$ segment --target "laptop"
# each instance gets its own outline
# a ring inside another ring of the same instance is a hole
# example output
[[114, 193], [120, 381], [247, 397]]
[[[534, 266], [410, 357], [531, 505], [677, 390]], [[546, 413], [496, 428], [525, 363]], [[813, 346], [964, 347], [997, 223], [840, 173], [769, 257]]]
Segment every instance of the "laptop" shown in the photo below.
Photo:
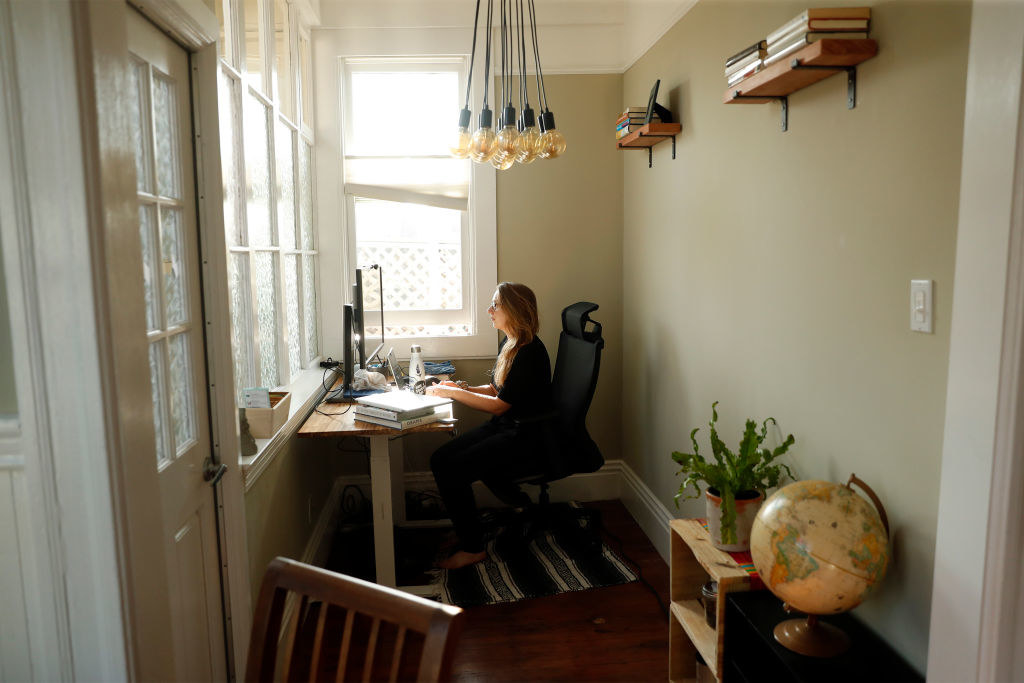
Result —
[[403, 388], [407, 385], [408, 376], [404, 372], [400, 364], [399, 363], [393, 347], [390, 347], [387, 356], [387, 364], [396, 384], [399, 388]]

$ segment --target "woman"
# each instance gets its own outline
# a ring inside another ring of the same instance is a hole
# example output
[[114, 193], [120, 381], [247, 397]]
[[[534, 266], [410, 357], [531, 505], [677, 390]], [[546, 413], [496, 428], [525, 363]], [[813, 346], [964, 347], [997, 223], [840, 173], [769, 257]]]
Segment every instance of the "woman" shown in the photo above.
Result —
[[545, 346], [537, 336], [539, 326], [536, 297], [528, 287], [517, 283], [504, 282], [498, 285], [488, 311], [494, 328], [504, 333], [506, 338], [493, 369], [493, 380], [490, 384], [472, 387], [449, 381], [430, 387], [428, 393], [446, 397], [493, 415], [490, 421], [448, 442], [432, 455], [431, 465], [440, 494], [444, 501], [460, 543], [456, 552], [437, 566], [454, 569], [477, 563], [486, 557], [472, 486], [474, 481], [482, 481], [500, 496], [508, 491], [514, 479], [542, 471], [542, 446], [538, 429], [516, 428], [515, 420], [547, 410], [550, 404], [551, 378], [550, 362]]

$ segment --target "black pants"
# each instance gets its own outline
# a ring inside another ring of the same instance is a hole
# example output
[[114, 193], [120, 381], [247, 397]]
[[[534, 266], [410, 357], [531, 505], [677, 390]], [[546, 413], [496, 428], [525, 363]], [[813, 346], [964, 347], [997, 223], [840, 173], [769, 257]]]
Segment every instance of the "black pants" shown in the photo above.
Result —
[[513, 427], [494, 422], [488, 422], [452, 440], [435, 451], [431, 459], [431, 467], [440, 493], [460, 541], [460, 548], [466, 552], [477, 553], [483, 550], [482, 532], [472, 487], [474, 481], [481, 481], [500, 496], [514, 486], [512, 480], [543, 471], [543, 441], [533, 434], [521, 434]]

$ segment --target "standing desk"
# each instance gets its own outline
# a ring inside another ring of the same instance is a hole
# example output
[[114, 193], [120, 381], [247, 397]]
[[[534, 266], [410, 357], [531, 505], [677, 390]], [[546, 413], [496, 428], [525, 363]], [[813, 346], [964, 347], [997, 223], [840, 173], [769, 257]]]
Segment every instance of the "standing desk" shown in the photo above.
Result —
[[[298, 437], [313, 438], [356, 436], [368, 437], [370, 441], [370, 468], [376, 574], [377, 584], [396, 588], [394, 541], [394, 524], [405, 521], [404, 466], [401, 440], [390, 440], [398, 436], [415, 433], [451, 433], [455, 425], [436, 422], [403, 430], [399, 430], [355, 419], [355, 404], [335, 403], [322, 403], [307, 419], [298, 432]], [[440, 406], [438, 410], [445, 410], [446, 406]]]

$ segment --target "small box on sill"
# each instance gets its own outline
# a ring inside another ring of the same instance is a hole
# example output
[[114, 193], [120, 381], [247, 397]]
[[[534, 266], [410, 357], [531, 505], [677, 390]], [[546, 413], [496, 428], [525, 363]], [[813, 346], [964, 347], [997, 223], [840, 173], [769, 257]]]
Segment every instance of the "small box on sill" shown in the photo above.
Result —
[[252, 436], [256, 438], [270, 438], [283, 426], [289, 417], [290, 399], [290, 392], [269, 392], [271, 408], [246, 408], [246, 416]]

